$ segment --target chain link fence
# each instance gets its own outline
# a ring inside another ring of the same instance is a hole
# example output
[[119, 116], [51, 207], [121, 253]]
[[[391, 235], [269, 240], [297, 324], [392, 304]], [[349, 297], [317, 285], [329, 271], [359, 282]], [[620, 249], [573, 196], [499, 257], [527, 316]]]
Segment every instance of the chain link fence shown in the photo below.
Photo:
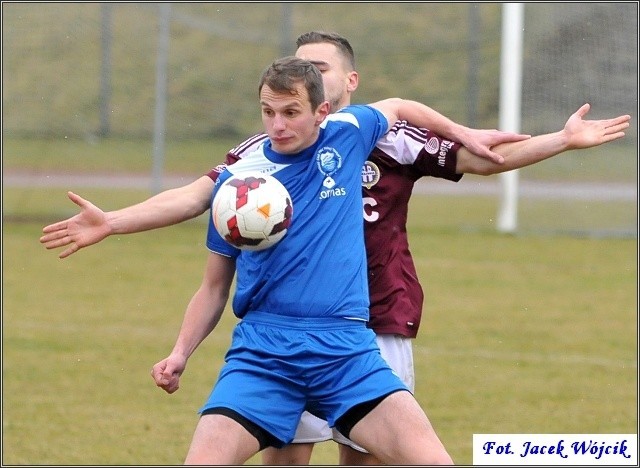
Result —
[[[313, 29], [336, 31], [348, 37], [354, 48], [361, 81], [353, 101], [370, 102], [386, 97], [397, 96], [424, 102], [457, 121], [473, 127], [498, 128], [498, 116], [502, 3], [35, 3], [6, 2], [2, 4], [3, 72], [3, 133], [4, 137], [41, 138], [152, 138], [161, 117], [163, 138], [170, 140], [233, 137], [240, 139], [262, 129], [256, 104], [258, 75], [274, 58], [294, 53], [296, 36]], [[521, 171], [524, 180], [637, 184], [638, 3], [525, 3], [522, 115], [522, 132], [536, 134], [560, 129], [569, 115], [585, 102], [593, 104], [589, 118], [602, 118], [627, 113], [632, 115], [632, 125], [624, 141], [587, 154], [564, 156]], [[619, 219], [604, 221], [615, 229], [637, 232], [636, 195], [627, 198]], [[531, 227], [540, 226], [538, 216], [532, 218]], [[568, 212], [576, 213], [577, 207], [567, 206]], [[525, 223], [528, 215], [525, 211], [519, 218]], [[167, 35], [163, 43], [163, 23]]]

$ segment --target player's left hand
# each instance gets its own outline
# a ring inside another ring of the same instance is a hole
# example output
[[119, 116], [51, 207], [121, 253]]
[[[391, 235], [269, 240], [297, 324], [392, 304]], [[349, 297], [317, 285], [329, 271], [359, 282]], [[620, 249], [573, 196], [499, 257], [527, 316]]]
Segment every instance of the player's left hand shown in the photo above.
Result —
[[478, 156], [483, 157], [500, 164], [504, 162], [504, 158], [499, 154], [492, 151], [492, 147], [499, 144], [509, 142], [515, 142], [529, 139], [532, 135], [521, 134], [493, 129], [474, 129], [465, 127], [460, 137], [460, 143], [468, 149], [472, 153]]
[[611, 119], [595, 120], [585, 120], [584, 118], [590, 109], [590, 104], [586, 103], [579, 108], [567, 121], [563, 130], [566, 137], [568, 149], [577, 149], [588, 148], [619, 139], [625, 136], [624, 130], [629, 127], [630, 115], [622, 115]]

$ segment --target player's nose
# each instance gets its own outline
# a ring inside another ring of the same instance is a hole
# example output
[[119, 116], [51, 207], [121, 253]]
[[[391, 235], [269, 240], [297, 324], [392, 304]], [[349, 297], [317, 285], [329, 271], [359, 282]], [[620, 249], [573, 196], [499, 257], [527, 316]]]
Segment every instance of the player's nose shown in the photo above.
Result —
[[274, 130], [278, 130], [280, 131], [286, 129], [286, 121], [284, 117], [277, 113], [274, 117], [273, 122], [273, 126]]

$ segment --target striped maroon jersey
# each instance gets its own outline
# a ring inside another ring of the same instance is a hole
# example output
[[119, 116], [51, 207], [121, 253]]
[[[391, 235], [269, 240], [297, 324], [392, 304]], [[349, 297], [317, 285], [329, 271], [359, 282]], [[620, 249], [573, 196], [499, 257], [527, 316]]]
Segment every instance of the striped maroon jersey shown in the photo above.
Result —
[[463, 175], [455, 173], [459, 144], [441, 138], [431, 131], [410, 126], [404, 121], [399, 121], [392, 128], [377, 144], [363, 168], [363, 200], [365, 224], [365, 235], [369, 276], [370, 310], [370, 327], [378, 334], [397, 334], [412, 338], [416, 336], [421, 320], [423, 301], [423, 293], [409, 248], [407, 232], [408, 205], [415, 182], [426, 175], [458, 182]]
[[[459, 144], [441, 138], [431, 131], [411, 126], [405, 121], [398, 121], [379, 142], [362, 169], [364, 229], [369, 272], [370, 318], [369, 326], [378, 334], [397, 334], [411, 338], [416, 338], [421, 319], [424, 294], [418, 278], [409, 248], [406, 228], [409, 202], [415, 182], [426, 175], [458, 182], [463, 175], [455, 172]], [[261, 145], [267, 138], [267, 134], [257, 134], [227, 152], [225, 164], [232, 164]], [[215, 181], [223, 165], [210, 171], [208, 175]]]

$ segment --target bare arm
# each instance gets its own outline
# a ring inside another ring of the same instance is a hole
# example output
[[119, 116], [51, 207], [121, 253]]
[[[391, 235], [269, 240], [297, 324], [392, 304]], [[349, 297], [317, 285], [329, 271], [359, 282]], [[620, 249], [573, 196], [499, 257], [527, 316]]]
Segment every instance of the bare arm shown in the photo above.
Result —
[[480, 175], [489, 175], [520, 168], [536, 163], [566, 151], [593, 147], [625, 137], [624, 130], [629, 127], [630, 115], [622, 115], [611, 119], [597, 120], [587, 120], [583, 119], [590, 109], [590, 104], [585, 104], [573, 114], [568, 119], [563, 129], [557, 132], [536, 136], [524, 141], [499, 144], [492, 149], [504, 157], [504, 164], [498, 164], [475, 155], [464, 147], [459, 150], [456, 173], [470, 173]]
[[69, 246], [59, 254], [59, 258], [65, 258], [83, 248], [97, 243], [111, 235], [134, 233], [173, 225], [193, 218], [207, 211], [214, 184], [213, 180], [207, 176], [203, 176], [192, 183], [179, 188], [164, 191], [140, 203], [115, 211], [105, 212], [87, 200], [72, 192], [68, 192], [69, 199], [80, 207], [80, 212], [70, 218], [44, 227], [40, 242], [48, 249]]
[[186, 367], [187, 361], [202, 341], [208, 336], [218, 323], [226, 305], [235, 271], [235, 260], [215, 253], [210, 253], [201, 285], [195, 293], [187, 306], [182, 324], [174, 347], [169, 356], [155, 364], [152, 369], [151, 375], [157, 386], [171, 394], [179, 389], [179, 380]]
[[504, 161], [503, 157], [491, 148], [500, 143], [521, 141], [530, 138], [530, 136], [492, 129], [488, 130], [472, 129], [456, 123], [429, 107], [419, 102], [397, 98], [390, 98], [371, 104], [385, 115], [389, 123], [389, 129], [398, 120], [405, 120], [414, 126], [426, 128], [444, 137], [460, 143], [478, 156], [500, 163]]

